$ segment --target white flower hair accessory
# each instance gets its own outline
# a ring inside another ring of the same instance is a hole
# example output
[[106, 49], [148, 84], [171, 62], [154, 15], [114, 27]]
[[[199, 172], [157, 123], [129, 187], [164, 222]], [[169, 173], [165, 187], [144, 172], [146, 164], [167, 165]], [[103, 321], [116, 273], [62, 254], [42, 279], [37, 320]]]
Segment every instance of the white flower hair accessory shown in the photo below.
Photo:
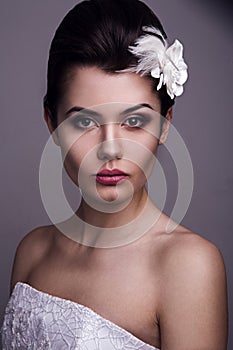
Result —
[[136, 40], [135, 44], [129, 47], [129, 51], [139, 59], [137, 66], [131, 67], [120, 72], [132, 72], [141, 73], [142, 76], [146, 74], [151, 74], [152, 77], [160, 79], [156, 90], [159, 90], [164, 85], [166, 85], [168, 95], [173, 99], [176, 96], [180, 96], [183, 92], [183, 85], [186, 81], [188, 77], [187, 69], [187, 65], [184, 61], [183, 56], [183, 46], [177, 38], [169, 48], [161, 31], [152, 26], [148, 27], [149, 26], [141, 28], [147, 33]]

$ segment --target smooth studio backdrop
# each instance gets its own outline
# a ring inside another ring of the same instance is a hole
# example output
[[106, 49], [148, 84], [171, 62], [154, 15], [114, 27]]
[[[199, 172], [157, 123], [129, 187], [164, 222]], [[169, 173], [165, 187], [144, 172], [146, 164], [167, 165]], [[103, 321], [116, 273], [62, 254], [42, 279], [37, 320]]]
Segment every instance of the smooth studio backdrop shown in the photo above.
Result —
[[[182, 224], [216, 244], [222, 252], [227, 267], [230, 320], [230, 329], [233, 328], [231, 318], [233, 314], [233, 276], [232, 272], [233, 260], [232, 248], [233, 244], [233, 118], [232, 113], [233, 43], [232, 6], [228, 1], [174, 0], [145, 0], [161, 20], [167, 33], [170, 45], [177, 37], [184, 45], [184, 55], [189, 67], [189, 79], [185, 86], [185, 91], [181, 98], [177, 98], [173, 116], [173, 123], [185, 141], [192, 159], [194, 171], [194, 190], [191, 202]], [[78, 2], [73, 0], [32, 1], [28, 0], [1, 0], [0, 7], [0, 71], [1, 94], [0, 100], [1, 126], [0, 130], [1, 178], [1, 197], [0, 294], [0, 324], [9, 295], [9, 282], [15, 249], [24, 235], [35, 227], [51, 223], [41, 203], [39, 188], [39, 165], [41, 155], [49, 134], [43, 118], [42, 99], [45, 93], [46, 81], [46, 69], [49, 46], [57, 26], [66, 12]], [[162, 147], [159, 151], [168, 184], [168, 195], [164, 211], [169, 215], [173, 207], [177, 192], [177, 179], [174, 166], [168, 155]], [[65, 186], [74, 204], [76, 195], [73, 186], [65, 180]], [[233, 349], [233, 336], [230, 331], [228, 350]]]

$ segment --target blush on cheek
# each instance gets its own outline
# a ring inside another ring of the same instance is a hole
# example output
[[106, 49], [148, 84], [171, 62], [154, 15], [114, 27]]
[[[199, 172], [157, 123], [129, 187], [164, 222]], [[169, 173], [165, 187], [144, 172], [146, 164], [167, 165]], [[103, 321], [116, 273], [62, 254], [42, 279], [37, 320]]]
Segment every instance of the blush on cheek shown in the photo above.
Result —
[[78, 176], [79, 166], [79, 162], [72, 157], [68, 152], [63, 163], [64, 163], [64, 167], [68, 175], [74, 183], [78, 186]]

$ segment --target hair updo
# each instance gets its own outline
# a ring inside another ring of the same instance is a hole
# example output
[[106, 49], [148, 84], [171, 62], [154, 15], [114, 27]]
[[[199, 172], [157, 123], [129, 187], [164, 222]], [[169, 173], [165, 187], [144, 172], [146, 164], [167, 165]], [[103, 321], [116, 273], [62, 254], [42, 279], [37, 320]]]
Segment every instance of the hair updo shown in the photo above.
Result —
[[[144, 34], [142, 26], [153, 26], [161, 31], [165, 39], [167, 38], [166, 34], [159, 20], [149, 7], [139, 0], [85, 0], [78, 4], [66, 14], [56, 31], [50, 47], [47, 76], [47, 92], [44, 98], [44, 108], [49, 109], [51, 121], [54, 128], [57, 128], [57, 105], [63, 94], [65, 81], [68, 71], [75, 66], [95, 66], [108, 73], [114, 73], [137, 64], [137, 59], [133, 54], [128, 51], [128, 47], [134, 44], [137, 38]], [[174, 103], [167, 93], [165, 84], [159, 91], [155, 90], [158, 84], [158, 79], [151, 78], [153, 81], [154, 90], [157, 94], [160, 100], [161, 106], [161, 115], [166, 116], [167, 111]]]

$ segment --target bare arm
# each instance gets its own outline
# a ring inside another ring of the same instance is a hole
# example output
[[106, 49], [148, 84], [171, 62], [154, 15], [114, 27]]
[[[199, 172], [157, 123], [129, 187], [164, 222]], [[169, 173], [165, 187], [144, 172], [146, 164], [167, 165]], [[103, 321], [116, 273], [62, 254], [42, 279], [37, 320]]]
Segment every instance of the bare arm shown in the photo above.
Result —
[[164, 274], [163, 285], [161, 291], [161, 305], [160, 314], [161, 340], [162, 350], [226, 350], [227, 346], [227, 297], [225, 267], [219, 250], [212, 244], [202, 239], [191, 238], [189, 241], [185, 240], [184, 244], [178, 245], [169, 253], [164, 268]]

